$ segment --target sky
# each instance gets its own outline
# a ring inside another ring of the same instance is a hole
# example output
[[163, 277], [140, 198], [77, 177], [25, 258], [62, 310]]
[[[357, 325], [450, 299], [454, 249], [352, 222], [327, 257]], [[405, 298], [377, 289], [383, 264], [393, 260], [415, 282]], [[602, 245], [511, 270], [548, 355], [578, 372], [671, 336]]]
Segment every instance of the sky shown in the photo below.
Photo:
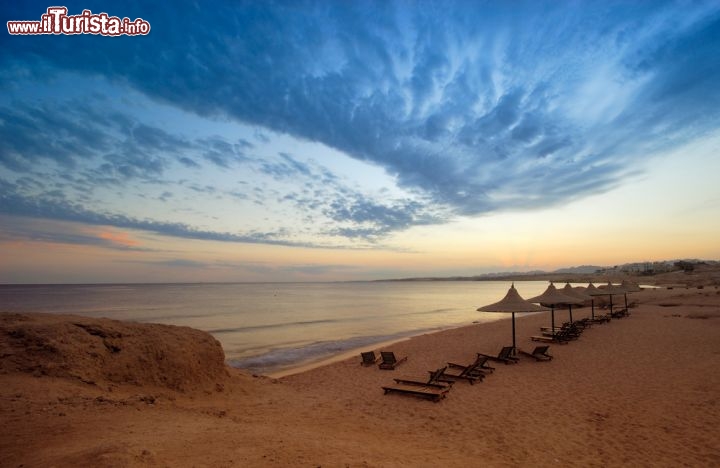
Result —
[[[403, 277], [472, 275], [502, 271], [551, 270], [574, 265], [612, 265], [683, 258], [720, 259], [720, 5], [715, 1], [363, 1], [109, 2], [63, 2], [70, 16], [90, 11], [149, 23], [148, 34], [115, 37], [93, 34], [0, 35], [0, 283], [43, 283], [366, 280]], [[52, 4], [29, 1], [0, 5], [1, 21], [39, 21]]]

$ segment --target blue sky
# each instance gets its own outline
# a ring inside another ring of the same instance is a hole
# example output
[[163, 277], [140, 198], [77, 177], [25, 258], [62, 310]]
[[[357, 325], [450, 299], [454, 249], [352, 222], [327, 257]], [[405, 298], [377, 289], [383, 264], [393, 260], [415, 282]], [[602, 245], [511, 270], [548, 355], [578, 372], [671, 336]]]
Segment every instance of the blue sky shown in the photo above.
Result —
[[[83, 10], [148, 21], [153, 29], [147, 36], [108, 37], [89, 35], [0, 36], [0, 247], [10, 260], [0, 267], [1, 282], [328, 280], [551, 268], [585, 263], [608, 264], [681, 257], [718, 258], [720, 191], [716, 185], [720, 128], [720, 5], [716, 2], [429, 2], [216, 2], [211, 3], [65, 2], [70, 15]], [[50, 4], [19, 2], [1, 7], [3, 20], [39, 20]]]

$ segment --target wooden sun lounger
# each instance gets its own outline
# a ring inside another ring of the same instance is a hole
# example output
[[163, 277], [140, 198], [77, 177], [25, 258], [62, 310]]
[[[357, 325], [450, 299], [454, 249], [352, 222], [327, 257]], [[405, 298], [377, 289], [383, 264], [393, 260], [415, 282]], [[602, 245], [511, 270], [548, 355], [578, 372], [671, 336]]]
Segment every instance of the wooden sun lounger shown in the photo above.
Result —
[[556, 328], [554, 334], [551, 329], [541, 329], [542, 336], [555, 337], [559, 340], [570, 341], [578, 339], [580, 335], [576, 333], [570, 332], [566, 330]]
[[[471, 364], [473, 373], [478, 373], [484, 375], [494, 372], [495, 368], [489, 365], [487, 362], [490, 359], [486, 356], [478, 353], [478, 355], [475, 362]], [[461, 368], [468, 367], [463, 365], [452, 363], [448, 363], [448, 367], [457, 367]]]
[[547, 336], [555, 336], [559, 339], [568, 341], [577, 339], [581, 336], [581, 332], [573, 328], [564, 326], [562, 327], [556, 327], [553, 332], [552, 327], [541, 327], [541, 331], [542, 335]]
[[590, 319], [589, 320], [593, 323], [605, 323], [610, 321], [611, 317], [607, 315], [595, 315], [595, 317]]
[[385, 394], [393, 392], [430, 399], [436, 402], [445, 397], [452, 385], [452, 382], [447, 382], [440, 379], [446, 368], [443, 367], [431, 373], [429, 380], [425, 382], [403, 379], [394, 379], [396, 384], [382, 387]]
[[436, 402], [445, 397], [451, 387], [438, 384], [426, 383], [422, 383], [411, 381], [407, 381], [400, 379], [395, 379], [395, 384], [382, 387], [385, 394], [394, 392], [397, 393], [429, 399]]
[[549, 361], [553, 359], [553, 356], [547, 353], [549, 346], [537, 346], [531, 353], [518, 349], [518, 352], [526, 356], [533, 358], [538, 361]]
[[407, 360], [407, 356], [403, 357], [399, 359], [396, 358], [393, 352], [381, 351], [381, 355], [382, 361], [378, 367], [384, 370], [394, 370], [396, 366], [397, 366]]
[[452, 363], [448, 363], [448, 366], [436, 380], [442, 382], [453, 382], [459, 380], [464, 380], [472, 384], [478, 381], [482, 381], [486, 374], [476, 371], [472, 364], [468, 366], [464, 366]]
[[590, 318], [585, 318], [574, 321], [574, 324], [582, 329], [583, 328], [589, 328], [592, 326], [593, 322]]
[[488, 355], [481, 353], [476, 353], [480, 356], [485, 357], [492, 361], [502, 362], [506, 364], [514, 364], [518, 362], [518, 358], [512, 356], [513, 347], [503, 347], [497, 356]]
[[547, 335], [537, 336], [531, 336], [531, 340], [534, 341], [563, 344], [568, 344], [569, 341], [560, 337], [556, 334], [555, 336], [551, 335], [545, 336]]
[[[444, 374], [447, 368], [448, 367], [442, 367], [434, 371], [429, 371], [429, 377], [427, 383], [443, 385], [444, 386], [452, 386], [456, 380], [448, 379], [444, 378]], [[405, 382], [409, 382], [406, 379]], [[421, 381], [416, 383], [422, 383]]]
[[555, 326], [554, 328], [551, 326], [542, 326], [539, 328], [543, 331], [552, 331], [553, 329], [557, 332], [564, 332], [569, 334], [578, 335], [578, 336], [584, 331], [582, 327], [574, 324], [564, 324], [561, 326]]
[[378, 357], [375, 355], [374, 351], [371, 351], [367, 352], [361, 352], [362, 362], [361, 360], [361, 365], [365, 366], [369, 366], [374, 364], [378, 361]]
[[489, 358], [478, 354], [476, 361], [469, 365], [464, 365], [448, 362], [448, 367], [443, 374], [442, 377], [452, 381], [459, 380], [465, 380], [472, 384], [473, 384], [477, 381], [482, 381], [487, 374], [493, 372], [494, 368], [488, 365], [487, 362]]

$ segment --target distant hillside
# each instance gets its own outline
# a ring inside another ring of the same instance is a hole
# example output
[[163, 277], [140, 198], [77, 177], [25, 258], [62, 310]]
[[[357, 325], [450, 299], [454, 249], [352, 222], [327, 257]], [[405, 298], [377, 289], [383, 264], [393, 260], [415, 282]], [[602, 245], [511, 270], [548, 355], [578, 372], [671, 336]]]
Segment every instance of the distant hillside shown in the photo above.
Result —
[[607, 269], [605, 267], [589, 265], [582, 265], [580, 266], [563, 268], [559, 269], [553, 271], [553, 273], [570, 274], [593, 274], [601, 270]]
[[[515, 281], [532, 280], [542, 280], [558, 282], [576, 282], [591, 281], [595, 282], [610, 281], [619, 281], [624, 278], [633, 278], [642, 277], [645, 283], [663, 283], [692, 284], [710, 281], [710, 284], [720, 285], [720, 262], [712, 260], [693, 260], [673, 260], [635, 263], [629, 263], [608, 267], [589, 265], [562, 268], [550, 272], [539, 270], [524, 272], [497, 272], [471, 276], [439, 277], [420, 277], [382, 280], [386, 281], [484, 281], [511, 280]], [[695, 279], [693, 273], [697, 274]]]

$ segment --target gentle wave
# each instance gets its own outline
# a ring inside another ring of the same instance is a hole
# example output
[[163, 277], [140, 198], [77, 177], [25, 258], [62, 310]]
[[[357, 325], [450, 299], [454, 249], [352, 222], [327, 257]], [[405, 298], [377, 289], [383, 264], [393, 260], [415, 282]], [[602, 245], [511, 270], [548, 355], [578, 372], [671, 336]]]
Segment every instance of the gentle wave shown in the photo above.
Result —
[[432, 315], [447, 312], [456, 312], [460, 309], [450, 308], [443, 309], [437, 309], [417, 311], [391, 313], [385, 315], [387, 316], [411, 316]]
[[333, 323], [338, 323], [338, 320], [324, 319], [322, 320], [299, 321], [273, 324], [265, 324], [232, 328], [208, 329], [206, 331], [212, 334], [235, 333], [240, 333], [261, 330], [284, 328], [289, 328], [298, 326]]

